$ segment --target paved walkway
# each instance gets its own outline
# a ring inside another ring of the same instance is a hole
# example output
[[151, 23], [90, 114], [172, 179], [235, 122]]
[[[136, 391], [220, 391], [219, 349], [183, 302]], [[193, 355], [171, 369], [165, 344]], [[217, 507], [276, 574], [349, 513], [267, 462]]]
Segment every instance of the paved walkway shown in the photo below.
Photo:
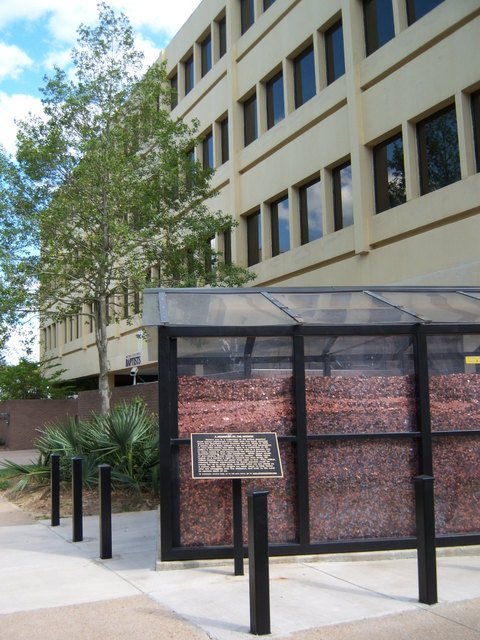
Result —
[[[50, 527], [48, 521], [35, 522], [5, 500], [0, 500], [0, 547], [3, 553], [0, 568], [0, 639], [64, 639], [66, 633], [77, 640], [97, 638], [120, 639], [178, 638], [236, 640], [250, 639], [248, 576], [235, 577], [230, 565], [155, 571], [158, 518], [157, 511], [113, 515], [113, 559], [99, 560], [98, 517], [84, 517], [84, 541], [71, 543], [71, 519], [62, 519], [60, 527]], [[272, 637], [299, 639], [390, 639], [480, 639], [480, 553], [472, 548], [463, 552], [475, 554], [443, 556], [438, 559], [439, 604], [431, 607], [417, 603], [416, 561], [414, 557], [395, 557], [390, 554], [375, 554], [374, 559], [311, 561], [270, 562]]]
[[[201, 565], [195, 568], [178, 568], [156, 571], [158, 512], [123, 513], [113, 516], [113, 559], [99, 560], [99, 525], [97, 517], [84, 517], [84, 541], [71, 543], [71, 519], [62, 519], [60, 527], [50, 527], [48, 521], [36, 521], [0, 497], [0, 640], [63, 640], [67, 636], [79, 640], [123, 640], [177, 639], [208, 640], [245, 640], [250, 637], [248, 576], [233, 576], [233, 562], [218, 566]], [[301, 640], [480, 640], [480, 549], [472, 548], [439, 550], [438, 565], [439, 604], [430, 607], [418, 603], [416, 557], [411, 553], [355, 555], [319, 559], [308, 558], [285, 561], [270, 560], [271, 637]]]

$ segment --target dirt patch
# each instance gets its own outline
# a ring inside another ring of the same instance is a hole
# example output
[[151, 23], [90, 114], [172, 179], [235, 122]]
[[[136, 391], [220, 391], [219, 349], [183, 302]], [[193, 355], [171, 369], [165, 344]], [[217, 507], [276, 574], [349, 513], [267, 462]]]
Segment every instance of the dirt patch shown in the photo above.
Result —
[[[8, 501], [16, 505], [25, 512], [30, 514], [38, 519], [50, 518], [51, 512], [51, 494], [49, 485], [38, 487], [27, 487], [22, 491], [15, 491], [11, 488], [0, 492]], [[112, 494], [112, 513], [118, 513], [151, 510], [158, 508], [159, 498], [151, 491], [143, 491], [141, 494], [135, 491], [124, 491], [114, 490]], [[84, 516], [93, 515], [98, 515], [100, 511], [98, 489], [84, 489], [82, 499], [83, 512]], [[60, 502], [60, 517], [68, 517], [72, 515], [72, 503], [71, 488], [64, 485], [61, 489]]]

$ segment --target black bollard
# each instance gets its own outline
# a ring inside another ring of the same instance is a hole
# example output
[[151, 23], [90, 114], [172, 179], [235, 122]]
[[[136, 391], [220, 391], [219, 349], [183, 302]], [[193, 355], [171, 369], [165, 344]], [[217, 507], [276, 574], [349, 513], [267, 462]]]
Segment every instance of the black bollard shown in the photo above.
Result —
[[83, 528], [82, 487], [82, 459], [78, 457], [74, 457], [72, 460], [72, 542], [83, 541]]
[[417, 533], [417, 556], [419, 591], [419, 601], [429, 605], [437, 603], [437, 585], [436, 562], [435, 527], [433, 477], [426, 475], [415, 476], [416, 529]]
[[247, 494], [248, 502], [248, 538], [249, 572], [250, 614], [250, 633], [258, 635], [270, 634], [270, 608], [269, 585], [268, 535], [267, 491], [259, 491], [253, 490]]
[[60, 522], [60, 481], [59, 458], [59, 454], [50, 454], [51, 472], [51, 526], [59, 526]]
[[100, 559], [106, 559], [112, 558], [112, 536], [111, 501], [111, 467], [107, 464], [102, 464], [98, 466], [99, 472], [99, 488], [100, 510]]

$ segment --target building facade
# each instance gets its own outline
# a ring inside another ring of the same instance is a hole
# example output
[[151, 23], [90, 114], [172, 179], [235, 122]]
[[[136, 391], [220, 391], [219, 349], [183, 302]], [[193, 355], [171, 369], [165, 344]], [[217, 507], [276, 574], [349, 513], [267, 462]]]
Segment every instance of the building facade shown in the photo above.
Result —
[[[196, 159], [215, 168], [213, 183], [219, 194], [209, 205], [230, 213], [238, 224], [232, 234], [215, 240], [225, 259], [250, 267], [255, 274], [254, 285], [273, 286], [416, 284], [480, 285], [480, 50], [480, 0], [203, 0], [160, 57], [166, 61], [168, 76], [178, 96], [172, 107], [172, 117], [199, 120], [204, 141], [195, 151]], [[61, 327], [44, 328], [45, 356], [58, 357], [70, 378], [89, 378], [99, 372], [92, 330], [76, 318]], [[112, 325], [109, 357], [113, 383], [128, 382], [134, 365], [146, 376], [156, 373], [136, 326]]]

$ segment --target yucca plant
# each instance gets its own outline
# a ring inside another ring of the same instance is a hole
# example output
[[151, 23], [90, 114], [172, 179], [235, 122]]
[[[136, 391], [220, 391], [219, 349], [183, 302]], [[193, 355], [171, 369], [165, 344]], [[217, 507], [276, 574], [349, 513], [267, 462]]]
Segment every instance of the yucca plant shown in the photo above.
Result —
[[35, 482], [47, 484], [50, 478], [50, 456], [54, 453], [59, 455], [61, 480], [70, 481], [72, 468], [71, 457], [82, 457], [82, 482], [87, 486], [95, 485], [98, 481], [98, 465], [103, 463], [110, 464], [112, 481], [114, 485], [140, 490], [144, 486], [150, 486], [156, 491], [158, 487], [158, 430], [155, 420], [147, 414], [144, 405], [140, 402], [117, 405], [105, 416], [93, 415], [89, 421], [78, 421], [72, 418], [64, 424], [51, 424], [39, 431], [39, 436], [34, 443], [40, 452], [40, 456], [37, 465], [18, 465], [12, 462], [7, 463], [12, 472], [22, 476], [17, 488], [21, 489], [31, 482]]
[[158, 431], [154, 420], [147, 414], [143, 404], [137, 402], [132, 404], [122, 404], [115, 407], [106, 416], [95, 416], [90, 423], [91, 429], [90, 435], [95, 435], [96, 441], [95, 452], [101, 457], [102, 461], [111, 465], [113, 479], [124, 484], [138, 486], [150, 482], [152, 475], [152, 470], [158, 463]]

